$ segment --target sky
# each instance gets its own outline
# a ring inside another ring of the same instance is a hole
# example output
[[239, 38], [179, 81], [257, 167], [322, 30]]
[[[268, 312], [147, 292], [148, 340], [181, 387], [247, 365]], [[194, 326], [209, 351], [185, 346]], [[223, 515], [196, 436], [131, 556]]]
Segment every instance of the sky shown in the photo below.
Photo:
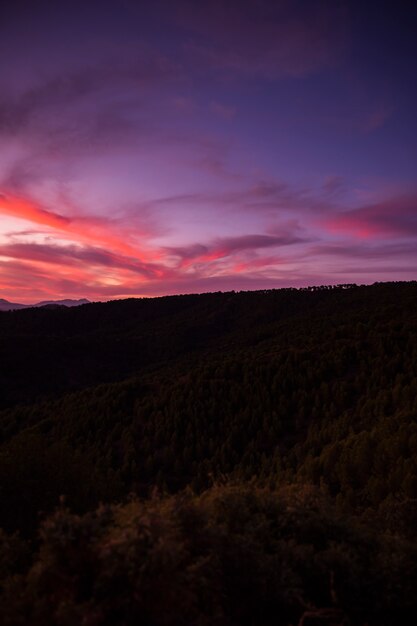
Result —
[[307, 0], [152, 1], [50, 2], [8, 0], [0, 8], [0, 298], [26, 303], [49, 299], [85, 297], [94, 300], [186, 293], [417, 279], [417, 98], [415, 16], [411, 3]]

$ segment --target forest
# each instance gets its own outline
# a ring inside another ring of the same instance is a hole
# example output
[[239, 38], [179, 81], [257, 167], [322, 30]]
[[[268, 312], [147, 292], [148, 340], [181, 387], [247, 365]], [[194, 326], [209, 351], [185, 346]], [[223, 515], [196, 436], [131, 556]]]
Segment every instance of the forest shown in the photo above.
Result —
[[417, 286], [415, 282], [345, 285], [118, 300], [75, 307], [35, 308], [0, 313], [0, 622], [6, 626], [113, 626], [206, 626], [332, 625], [383, 626], [417, 621]]

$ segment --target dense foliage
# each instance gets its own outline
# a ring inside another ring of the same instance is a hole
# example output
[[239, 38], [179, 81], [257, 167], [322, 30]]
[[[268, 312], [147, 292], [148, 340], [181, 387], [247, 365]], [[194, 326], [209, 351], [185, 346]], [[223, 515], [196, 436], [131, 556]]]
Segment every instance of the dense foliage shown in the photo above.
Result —
[[[31, 309], [0, 314], [0, 495], [1, 499], [0, 576], [3, 593], [0, 608], [8, 624], [268, 624], [313, 623], [395, 624], [400, 610], [417, 613], [417, 283], [388, 283], [369, 286], [209, 294], [91, 304], [72, 309]], [[66, 505], [53, 514], [63, 493]]]
[[40, 626], [45, 624], [204, 625], [270, 625], [294, 623], [309, 616], [320, 623], [339, 623], [349, 618], [354, 623], [397, 624], [398, 616], [415, 609], [416, 567], [417, 550], [414, 544], [394, 537], [382, 539], [341, 517], [321, 495], [310, 489], [270, 491], [251, 486], [216, 486], [197, 497], [190, 494], [132, 502], [122, 506], [103, 506], [91, 513], [78, 517], [62, 507], [42, 525], [40, 545], [29, 572], [5, 579], [3, 596], [3, 623]]

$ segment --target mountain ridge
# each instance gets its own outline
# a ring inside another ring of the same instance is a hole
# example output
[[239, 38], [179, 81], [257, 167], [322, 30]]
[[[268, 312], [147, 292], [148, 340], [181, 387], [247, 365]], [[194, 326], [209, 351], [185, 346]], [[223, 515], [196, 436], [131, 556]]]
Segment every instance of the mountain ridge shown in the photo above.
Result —
[[32, 304], [14, 303], [0, 297], [0, 311], [9, 311], [25, 309], [32, 308], [36, 308], [50, 306], [63, 306], [68, 307], [79, 306], [91, 303], [91, 301], [85, 298], [75, 299], [51, 300], [47, 300]]

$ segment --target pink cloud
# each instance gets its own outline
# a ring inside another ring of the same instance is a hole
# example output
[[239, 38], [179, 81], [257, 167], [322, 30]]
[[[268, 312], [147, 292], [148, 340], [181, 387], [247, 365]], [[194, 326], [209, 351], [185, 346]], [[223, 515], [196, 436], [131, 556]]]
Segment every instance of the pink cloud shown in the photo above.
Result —
[[7, 241], [0, 247], [0, 282], [8, 299], [20, 293], [20, 299], [39, 299], [52, 296], [76, 295], [73, 291], [75, 284], [82, 295], [100, 294], [100, 297], [121, 296], [133, 293], [165, 293], [178, 288], [189, 291], [200, 282], [211, 279], [227, 282], [226, 277], [240, 276], [245, 271], [246, 279], [272, 264], [272, 255], [263, 261], [260, 254], [263, 250], [302, 243], [304, 240], [287, 228], [271, 234], [250, 234], [217, 238], [203, 244], [192, 244], [174, 247], [137, 246], [134, 239], [140, 238], [140, 232], [128, 231], [126, 224], [103, 218], [80, 215], [73, 209], [70, 216], [45, 209], [29, 199], [2, 194], [0, 208], [3, 213], [29, 221], [34, 227], [3, 235]]
[[356, 237], [368, 239], [374, 237], [417, 237], [417, 193], [390, 198], [379, 202], [354, 209], [333, 214], [321, 222], [329, 232], [344, 234], [350, 234]]
[[[66, 214], [43, 207], [27, 198], [1, 194], [0, 207], [2, 213], [28, 221], [33, 226], [2, 235], [4, 243], [0, 247], [0, 291], [3, 297], [27, 302], [51, 298], [83, 296], [102, 299], [132, 295], [156, 295], [231, 288], [263, 288], [339, 281], [347, 266], [352, 269], [351, 278], [372, 275], [362, 269], [367, 259], [371, 261], [375, 276], [381, 275], [378, 267], [386, 267], [387, 254], [396, 270], [409, 278], [412, 252], [401, 255], [394, 243], [387, 245], [386, 238], [391, 237], [404, 241], [417, 236], [416, 209], [417, 194], [397, 196], [350, 210], [332, 212], [327, 208], [323, 209], [317, 222], [322, 227], [322, 234], [316, 228], [314, 236], [303, 221], [307, 214], [312, 221], [315, 214], [307, 204], [299, 204], [292, 217], [264, 228], [264, 232], [246, 233], [191, 241], [182, 245], [152, 244], [151, 234], [133, 226], [128, 217], [113, 219], [82, 214], [70, 204], [62, 203]], [[246, 212], [246, 202], [268, 203], [288, 195], [288, 186], [261, 182], [241, 192], [234, 192], [233, 203], [240, 197]], [[343, 246], [326, 241], [329, 232], [344, 235]], [[384, 251], [377, 247], [378, 238], [384, 242]], [[164, 240], [175, 239], [175, 234]], [[376, 244], [370, 242], [374, 237]]]
[[2, 193], [0, 197], [0, 213], [26, 220], [39, 225], [45, 226], [70, 237], [80, 242], [100, 244], [101, 246], [108, 247], [120, 253], [143, 259], [149, 256], [144, 245], [140, 246], [133, 241], [133, 234], [143, 238], [143, 232], [133, 232], [124, 226], [118, 228], [114, 221], [105, 218], [73, 216], [68, 217], [56, 212], [44, 209], [31, 200]]
[[8, 215], [30, 221], [34, 223], [64, 230], [70, 226], [71, 220], [61, 214], [46, 210], [38, 206], [34, 203], [25, 199], [15, 197], [8, 195], [0, 194], [0, 212]]

